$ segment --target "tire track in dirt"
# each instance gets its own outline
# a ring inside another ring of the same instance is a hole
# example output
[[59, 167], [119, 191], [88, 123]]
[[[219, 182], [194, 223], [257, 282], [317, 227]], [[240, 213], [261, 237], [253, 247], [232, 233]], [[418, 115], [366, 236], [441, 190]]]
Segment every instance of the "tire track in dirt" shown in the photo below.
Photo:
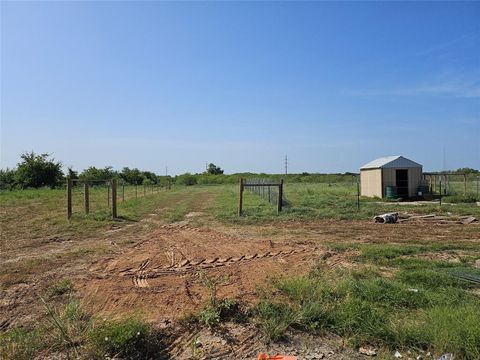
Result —
[[201, 259], [199, 260], [185, 260], [176, 264], [153, 268], [148, 271], [146, 269], [150, 261], [149, 259], [145, 260], [140, 266], [138, 270], [126, 269], [117, 273], [119, 276], [132, 276], [132, 282], [135, 287], [150, 287], [146, 279], [172, 275], [181, 275], [187, 273], [197, 272], [202, 270], [216, 268], [224, 266], [230, 266], [243, 264], [247, 262], [260, 261], [267, 258], [284, 257], [301, 253], [312, 253], [321, 249], [314, 247], [312, 248], [305, 248], [285, 250], [251, 254], [234, 257]]

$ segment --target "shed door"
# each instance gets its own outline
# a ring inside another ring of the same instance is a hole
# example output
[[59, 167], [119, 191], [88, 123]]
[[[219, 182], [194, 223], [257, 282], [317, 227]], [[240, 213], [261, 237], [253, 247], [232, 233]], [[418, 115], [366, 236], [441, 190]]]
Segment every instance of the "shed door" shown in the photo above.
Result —
[[409, 195], [408, 174], [408, 169], [397, 169], [396, 172], [396, 180], [397, 192], [397, 196], [401, 198], [407, 198]]

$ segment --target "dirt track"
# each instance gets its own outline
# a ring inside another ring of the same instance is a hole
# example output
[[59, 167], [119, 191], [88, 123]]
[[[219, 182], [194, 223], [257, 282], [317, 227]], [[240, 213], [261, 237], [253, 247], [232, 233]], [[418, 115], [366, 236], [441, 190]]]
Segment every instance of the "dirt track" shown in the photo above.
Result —
[[[334, 244], [369, 243], [457, 243], [480, 242], [480, 225], [446, 225], [411, 223], [388, 225], [375, 224], [368, 221], [338, 221], [332, 220], [301, 222], [297, 221], [259, 225], [227, 225], [218, 223], [196, 209], [181, 221], [166, 225], [157, 214], [150, 214], [138, 223], [121, 223], [104, 232], [98, 237], [87, 240], [58, 241], [44, 242], [42, 249], [31, 250], [27, 258], [25, 247], [16, 254], [11, 252], [7, 261], [13, 272], [21, 276], [24, 269], [33, 274], [35, 281], [15, 284], [0, 293], [0, 327], [7, 328], [34, 321], [42, 312], [37, 296], [46, 292], [54, 281], [64, 277], [72, 281], [75, 293], [89, 312], [105, 318], [121, 318], [128, 314], [140, 314], [152, 324], [171, 324], [172, 320], [200, 310], [208, 301], [209, 291], [199, 282], [199, 273], [204, 272], [211, 276], [224, 279], [218, 290], [218, 296], [234, 298], [245, 304], [254, 304], [259, 300], [258, 287], [267, 286], [270, 277], [305, 273], [320, 262], [330, 266], [354, 267], [349, 258], [355, 251], [337, 252], [328, 249]], [[255, 353], [258, 349], [258, 331], [248, 326], [226, 329], [226, 336], [204, 334], [209, 351], [222, 344], [228, 334], [236, 338], [229, 350], [232, 354], [239, 351], [246, 355]], [[181, 359], [194, 334], [189, 332], [181, 335], [172, 344], [171, 353]], [[322, 351], [325, 355], [333, 348], [336, 355], [345, 350], [335, 341]], [[454, 252], [433, 254], [450, 260], [459, 257]], [[26, 262], [36, 257], [52, 259], [48, 263]], [[79, 255], [73, 258], [56, 256], [65, 253]], [[188, 350], [183, 358], [190, 358]], [[353, 358], [351, 354], [344, 358]]]
[[175, 318], [197, 309], [205, 304], [208, 294], [198, 281], [199, 271], [204, 271], [213, 276], [223, 275], [226, 280], [219, 292], [219, 296], [235, 297], [245, 302], [255, 301], [257, 297], [256, 290], [268, 277], [286, 273], [297, 272], [301, 268], [306, 269], [306, 264], [324, 252], [310, 244], [280, 243], [231, 235], [221, 231], [205, 228], [190, 226], [188, 220], [170, 225], [164, 225], [130, 249], [121, 252], [113, 258], [103, 259], [92, 266], [84, 280], [78, 282], [78, 289], [82, 297], [94, 298], [94, 311], [107, 314], [122, 313], [141, 308], [153, 322], [170, 318]]
[[[162, 225], [138, 241], [130, 248], [121, 250], [114, 256], [102, 259], [90, 266], [89, 271], [75, 284], [81, 298], [88, 298], [94, 312], [110, 316], [138, 311], [145, 313], [150, 321], [156, 322], [179, 317], [199, 309], [205, 304], [208, 298], [208, 293], [198, 280], [200, 270], [206, 272], [211, 276], [224, 276], [227, 280], [219, 290], [219, 297], [233, 297], [245, 303], [255, 303], [258, 299], [257, 288], [266, 284], [266, 280], [276, 276], [305, 273], [316, 263], [321, 261], [328, 265], [349, 265], [347, 260], [348, 254], [327, 252], [328, 243], [374, 242], [389, 243], [429, 242], [447, 239], [454, 241], [479, 241], [478, 228], [460, 226], [437, 226], [418, 224], [381, 225], [364, 222], [344, 222], [326, 221], [311, 223], [287, 223], [280, 227], [270, 225], [249, 227], [245, 229], [225, 226], [205, 227], [192, 224], [200, 214], [194, 214], [183, 221], [167, 225]], [[111, 233], [116, 237], [121, 237], [121, 231]]]

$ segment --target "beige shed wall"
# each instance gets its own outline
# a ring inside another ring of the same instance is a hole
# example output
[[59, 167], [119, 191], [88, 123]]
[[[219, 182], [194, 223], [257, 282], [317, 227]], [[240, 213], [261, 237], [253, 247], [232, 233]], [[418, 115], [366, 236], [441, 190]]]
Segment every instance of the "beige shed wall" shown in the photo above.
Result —
[[[422, 167], [417, 167], [415, 168], [408, 168], [409, 193], [409, 197], [417, 196], [417, 189], [421, 182], [422, 178]], [[383, 190], [387, 186], [396, 186], [396, 170], [402, 168], [383, 168]]]
[[422, 174], [423, 172], [421, 167], [416, 167], [418, 168], [409, 168], [409, 196], [412, 197], [419, 195], [417, 194], [418, 188], [422, 181]]
[[361, 188], [361, 196], [374, 197], [376, 196], [382, 198], [382, 169], [364, 169], [366, 170], [361, 170], [360, 174]]

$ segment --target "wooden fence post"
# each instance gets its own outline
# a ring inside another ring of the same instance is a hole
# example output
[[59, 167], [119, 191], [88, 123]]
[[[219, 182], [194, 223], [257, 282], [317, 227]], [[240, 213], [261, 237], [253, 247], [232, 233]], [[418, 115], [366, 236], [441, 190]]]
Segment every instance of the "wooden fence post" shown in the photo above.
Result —
[[112, 218], [113, 220], [117, 218], [117, 181], [116, 179], [112, 179], [111, 183], [112, 189]]
[[283, 199], [283, 179], [281, 179], [280, 182], [279, 187], [279, 191], [277, 207], [277, 211], [280, 212], [282, 211]]
[[242, 216], [243, 206], [243, 201], [244, 183], [243, 178], [240, 178], [239, 196], [239, 206], [238, 215], [241, 216]]
[[135, 197], [137, 200], [138, 196], [137, 185], [137, 181], [135, 181]]
[[111, 206], [110, 205], [110, 182], [107, 186], [107, 207]]
[[72, 179], [68, 179], [67, 182], [67, 219], [70, 219], [72, 215], [72, 187], [73, 183]]
[[125, 183], [123, 180], [122, 185], [122, 202], [125, 202]]
[[89, 214], [89, 185], [87, 181], [85, 184], [84, 182], [84, 202], [85, 214]]

